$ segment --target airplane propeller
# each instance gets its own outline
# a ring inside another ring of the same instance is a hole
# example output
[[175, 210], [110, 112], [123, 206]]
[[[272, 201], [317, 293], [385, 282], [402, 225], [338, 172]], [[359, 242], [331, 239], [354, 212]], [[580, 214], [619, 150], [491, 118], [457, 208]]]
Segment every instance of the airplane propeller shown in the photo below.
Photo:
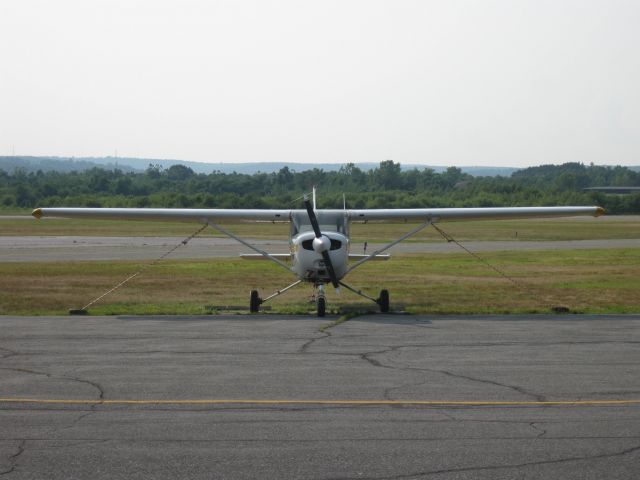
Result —
[[318, 222], [315, 212], [311, 203], [306, 195], [304, 198], [304, 204], [308, 214], [315, 236], [312, 245], [314, 251], [321, 254], [332, 284], [336, 289], [340, 287], [329, 253], [331, 245], [331, 240], [326, 236], [322, 234]]

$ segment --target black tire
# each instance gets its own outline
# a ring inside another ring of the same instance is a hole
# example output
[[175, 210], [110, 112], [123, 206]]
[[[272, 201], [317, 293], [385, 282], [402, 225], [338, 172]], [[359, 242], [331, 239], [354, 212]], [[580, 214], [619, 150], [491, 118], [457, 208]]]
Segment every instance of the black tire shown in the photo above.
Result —
[[389, 312], [389, 294], [388, 290], [384, 289], [380, 292], [379, 300], [378, 298], [378, 303], [380, 307], [380, 312], [385, 313]]
[[250, 311], [251, 313], [255, 313], [259, 312], [259, 307], [261, 303], [262, 303], [257, 290], [251, 290], [250, 295]]
[[326, 308], [326, 301], [324, 297], [319, 297], [317, 300], [317, 316], [319, 317], [323, 317], [325, 316]]

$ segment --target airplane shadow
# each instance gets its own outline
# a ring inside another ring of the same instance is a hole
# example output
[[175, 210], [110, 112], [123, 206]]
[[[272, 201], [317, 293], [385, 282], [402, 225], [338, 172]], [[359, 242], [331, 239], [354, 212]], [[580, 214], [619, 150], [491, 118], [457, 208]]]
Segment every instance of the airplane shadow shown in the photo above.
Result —
[[[124, 321], [161, 321], [170, 322], [209, 321], [213, 322], [218, 321], [251, 321], [260, 322], [289, 320], [294, 321], [332, 322], [341, 318], [342, 314], [331, 314], [321, 318], [311, 313], [307, 315], [301, 314], [284, 314], [263, 313], [259, 314], [219, 314], [197, 315], [122, 315], [113, 317]], [[359, 322], [402, 325], [431, 324], [431, 320], [419, 315], [413, 315], [401, 312], [377, 313], [373, 312], [364, 312], [361, 314], [349, 319], [350, 322]]]

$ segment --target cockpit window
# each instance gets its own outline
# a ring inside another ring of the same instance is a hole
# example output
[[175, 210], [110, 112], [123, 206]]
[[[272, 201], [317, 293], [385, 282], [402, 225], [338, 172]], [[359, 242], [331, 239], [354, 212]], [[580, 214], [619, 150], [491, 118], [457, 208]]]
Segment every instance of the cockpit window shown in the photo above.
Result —
[[[346, 228], [345, 226], [346, 218], [343, 212], [334, 212], [318, 211], [316, 214], [318, 219], [319, 227], [322, 232], [337, 232], [342, 234], [346, 234]], [[293, 212], [292, 217], [291, 230], [292, 236], [302, 232], [311, 231], [313, 230], [308, 216], [306, 212]]]

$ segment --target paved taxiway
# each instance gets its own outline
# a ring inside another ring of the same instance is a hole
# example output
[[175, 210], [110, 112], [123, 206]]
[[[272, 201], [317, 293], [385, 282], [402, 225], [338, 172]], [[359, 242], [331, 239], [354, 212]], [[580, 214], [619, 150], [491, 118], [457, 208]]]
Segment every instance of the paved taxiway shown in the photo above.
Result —
[[[442, 478], [446, 479], [547, 478], [579, 479], [636, 478], [640, 475], [640, 316], [433, 317], [396, 315], [364, 316], [319, 332], [332, 318], [266, 315], [188, 317], [0, 317], [0, 472], [10, 478], [306, 478], [323, 479]], [[396, 400], [446, 402], [433, 405], [384, 403]], [[282, 403], [277, 400], [324, 400], [330, 403]], [[378, 405], [340, 404], [352, 400], [380, 401]], [[217, 405], [214, 400], [237, 400]], [[546, 404], [555, 401], [584, 403]], [[464, 404], [485, 401], [487, 405]]]
[[[28, 262], [86, 260], [129, 260], [156, 259], [181, 242], [179, 237], [102, 237], [80, 236], [25, 236], [23, 237], [0, 237], [0, 262]], [[562, 250], [614, 248], [634, 248], [640, 246], [640, 239], [608, 239], [603, 240], [547, 241], [476, 241], [464, 242], [465, 246], [473, 251], [540, 250]], [[201, 259], [221, 257], [235, 257], [242, 253], [254, 253], [231, 238], [203, 237], [193, 239], [186, 246], [178, 248], [170, 257], [176, 259]], [[407, 242], [396, 245], [390, 250], [390, 254], [409, 253], [458, 253], [462, 251], [456, 244], [443, 242]], [[247, 239], [254, 245], [266, 251], [274, 253], [287, 253], [289, 249], [287, 240]], [[352, 246], [352, 253], [363, 253], [363, 245], [355, 242]], [[367, 250], [371, 252], [383, 245], [370, 243]]]

